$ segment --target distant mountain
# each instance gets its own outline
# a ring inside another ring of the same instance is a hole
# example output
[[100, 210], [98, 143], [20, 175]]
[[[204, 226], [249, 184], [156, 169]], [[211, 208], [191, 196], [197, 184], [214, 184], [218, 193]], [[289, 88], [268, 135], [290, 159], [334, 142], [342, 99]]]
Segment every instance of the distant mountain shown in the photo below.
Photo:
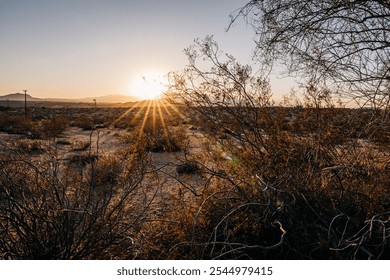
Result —
[[[55, 102], [86, 103], [95, 103], [95, 99], [97, 103], [123, 103], [139, 101], [140, 99], [132, 96], [116, 95], [111, 95], [94, 97], [80, 98], [75, 99], [69, 98], [37, 98], [30, 96], [32, 95], [27, 94], [27, 101], [44, 101]], [[0, 97], [0, 101], [10, 100], [11, 101], [24, 101], [25, 97], [24, 93], [14, 93], [12, 94], [8, 94]]]
[[[2, 96], [0, 96], [0, 100], [3, 101], [7, 100], [14, 101], [24, 101], [25, 99], [25, 94], [23, 93], [11, 93], [13, 94], [9, 94]], [[27, 101], [43, 101], [43, 99], [36, 98], [31, 96], [32, 95], [27, 94]]]

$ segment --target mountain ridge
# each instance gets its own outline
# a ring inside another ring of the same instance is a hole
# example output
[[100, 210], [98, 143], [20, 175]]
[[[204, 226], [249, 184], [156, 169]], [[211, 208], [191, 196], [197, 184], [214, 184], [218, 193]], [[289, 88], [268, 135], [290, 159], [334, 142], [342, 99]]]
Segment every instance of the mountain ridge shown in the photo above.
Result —
[[[93, 97], [77, 98], [37, 98], [27, 93], [27, 101], [39, 101], [56, 102], [87, 103], [94, 103], [95, 101], [98, 103], [122, 103], [139, 101], [142, 100], [134, 96], [116, 95], [109, 95]], [[0, 95], [0, 101], [4, 101], [8, 100], [11, 101], [25, 101], [25, 93], [12, 93], [10, 94]]]
[[[25, 100], [25, 94], [23, 93], [10, 93], [12, 94], [7, 94], [3, 96], [0, 96], [0, 100], [5, 101], [3, 100], [18, 101], [23, 101]], [[28, 94], [26, 96], [27, 97], [27, 101], [41, 101], [44, 99], [36, 98]]]

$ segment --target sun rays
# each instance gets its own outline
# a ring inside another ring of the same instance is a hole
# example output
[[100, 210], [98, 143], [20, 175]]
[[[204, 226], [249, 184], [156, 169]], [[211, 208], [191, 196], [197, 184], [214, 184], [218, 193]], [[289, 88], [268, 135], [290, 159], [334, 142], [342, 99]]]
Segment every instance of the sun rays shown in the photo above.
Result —
[[138, 133], [137, 141], [141, 141], [142, 136], [146, 133], [163, 135], [167, 137], [169, 132], [167, 125], [167, 120], [173, 120], [171, 119], [181, 120], [185, 118], [178, 108], [174, 105], [168, 102], [163, 96], [167, 89], [167, 81], [165, 76], [159, 72], [154, 71], [150, 71], [133, 79], [129, 88], [132, 95], [144, 100], [142, 101], [136, 102], [127, 110], [123, 114], [113, 121], [112, 125], [114, 126], [119, 122], [127, 121], [127, 120], [136, 126]]
[[140, 143], [146, 134], [153, 135], [158, 135], [161, 137], [165, 137], [167, 141], [169, 137], [168, 121], [182, 121], [186, 119], [184, 115], [181, 113], [179, 108], [175, 105], [170, 103], [164, 99], [159, 99], [157, 100], [149, 100], [136, 102], [128, 109], [111, 123], [111, 126], [115, 126], [119, 122], [125, 120], [135, 124], [134, 131], [137, 133], [136, 138], [137, 143]]

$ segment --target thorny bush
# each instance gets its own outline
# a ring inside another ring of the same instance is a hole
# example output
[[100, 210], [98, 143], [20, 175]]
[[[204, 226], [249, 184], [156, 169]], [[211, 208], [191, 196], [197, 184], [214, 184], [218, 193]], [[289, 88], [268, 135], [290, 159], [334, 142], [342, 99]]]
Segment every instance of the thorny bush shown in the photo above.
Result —
[[142, 222], [142, 211], [134, 211], [138, 188], [145, 172], [145, 153], [128, 152], [110, 158], [96, 155], [96, 160], [88, 163], [82, 168], [75, 168], [69, 163], [64, 163], [56, 157], [54, 153], [47, 152], [45, 157], [41, 157], [39, 161], [27, 157], [7, 147], [2, 147], [0, 162], [0, 259], [126, 259], [135, 257], [138, 249], [137, 244], [133, 238], [136, 234], [136, 229]]
[[[252, 75], [250, 66], [239, 65], [232, 56], [223, 53], [210, 36], [186, 50], [190, 65], [183, 71], [171, 74], [171, 87], [167, 95], [171, 102], [185, 106], [197, 114], [198, 125], [209, 137], [210, 149], [200, 162], [204, 167], [207, 180], [202, 191], [188, 207], [192, 209], [184, 218], [192, 223], [181, 223], [181, 230], [175, 233], [180, 240], [164, 257], [179, 258], [186, 254], [191, 258], [252, 258], [313, 259], [390, 258], [390, 194], [389, 149], [388, 134], [389, 121], [387, 110], [354, 109], [336, 108], [330, 92], [318, 89], [313, 85], [308, 85], [304, 92], [303, 106], [291, 107], [279, 107], [274, 105], [270, 88], [266, 79]], [[208, 64], [207, 71], [200, 67]], [[204, 59], [198, 64], [198, 58]]]

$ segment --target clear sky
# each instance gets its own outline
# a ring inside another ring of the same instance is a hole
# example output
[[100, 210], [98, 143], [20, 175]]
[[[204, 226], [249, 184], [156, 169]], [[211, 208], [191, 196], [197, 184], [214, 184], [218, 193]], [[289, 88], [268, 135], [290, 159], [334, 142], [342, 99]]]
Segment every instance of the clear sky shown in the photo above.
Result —
[[[153, 72], [163, 73], [183, 69], [188, 61], [182, 50], [192, 44], [195, 38], [203, 38], [207, 35], [214, 35], [214, 39], [219, 43], [221, 49], [233, 55], [242, 63], [251, 63], [251, 55], [254, 48], [253, 36], [254, 32], [242, 21], [236, 24], [229, 32], [224, 31], [229, 24], [229, 14], [246, 3], [247, 0], [70, 0], [0, 0], [0, 95], [17, 92], [27, 89], [30, 94], [36, 97], [60, 97], [73, 98], [114, 94], [131, 94], [132, 83], [146, 73]], [[279, 81], [274, 89], [283, 90]]]

